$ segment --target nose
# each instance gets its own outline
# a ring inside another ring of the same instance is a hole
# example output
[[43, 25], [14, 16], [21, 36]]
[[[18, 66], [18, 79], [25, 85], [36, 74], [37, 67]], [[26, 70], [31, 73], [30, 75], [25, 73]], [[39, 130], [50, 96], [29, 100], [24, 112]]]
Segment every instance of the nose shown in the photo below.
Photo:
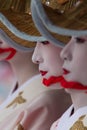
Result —
[[69, 42], [62, 50], [60, 54], [60, 57], [63, 59], [61, 60], [67, 61], [65, 60], [70, 61], [72, 60], [72, 44]]
[[33, 63], [38, 64], [42, 62], [43, 61], [41, 56], [40, 45], [42, 43], [37, 43], [32, 56], [32, 61]]

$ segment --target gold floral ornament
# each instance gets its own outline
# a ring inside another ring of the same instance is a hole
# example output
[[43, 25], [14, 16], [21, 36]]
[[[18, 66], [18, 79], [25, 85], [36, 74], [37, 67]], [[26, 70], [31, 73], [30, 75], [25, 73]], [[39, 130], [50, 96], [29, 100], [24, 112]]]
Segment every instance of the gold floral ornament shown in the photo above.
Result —
[[43, 0], [41, 1], [50, 7], [52, 7], [52, 8], [60, 11], [60, 12], [64, 11], [62, 12], [69, 10], [70, 8], [74, 8], [76, 4], [83, 1], [84, 0]]
[[18, 96], [5, 108], [7, 108], [15, 104], [15, 105], [24, 103], [25, 101], [26, 103], [26, 98], [25, 100], [22, 96], [23, 92], [20, 92]]
[[[34, 18], [35, 26], [36, 24], [41, 34], [49, 40], [53, 42], [55, 44], [61, 46], [61, 44], [60, 42], [67, 44], [70, 40], [71, 36], [78, 36], [87, 35], [87, 0], [66, 0], [68, 1], [62, 0], [43, 0], [45, 1], [41, 3], [41, 0], [32, 0], [32, 4], [31, 5], [32, 12], [34, 12], [34, 8], [36, 8], [36, 14], [41, 21], [41, 25], [39, 27], [39, 24], [35, 15], [35, 13], [32, 13], [32, 15]], [[43, 8], [39, 8], [42, 7], [43, 5]], [[37, 3], [40, 2], [40, 4]], [[43, 29], [41, 28], [42, 26], [43, 28]], [[53, 38], [50, 37], [53, 36]], [[59, 43], [57, 42], [60, 41]], [[43, 9], [44, 7], [44, 11]], [[41, 11], [42, 13], [40, 13]], [[43, 13], [43, 15], [41, 14]]]
[[[24, 48], [29, 48], [27, 49], [32, 50], [36, 45], [36, 43], [35, 43], [40, 37], [41, 41], [43, 41], [41, 40], [46, 38], [42, 38], [41, 34], [39, 32], [36, 28], [33, 22], [30, 10], [30, 6], [31, 0], [0, 0], [0, 29], [4, 31], [5, 35], [11, 38], [13, 42], [11, 42], [12, 45], [18, 49], [22, 49], [21, 46]], [[9, 45], [9, 42], [8, 43]]]
[[83, 120], [84, 119], [86, 115], [84, 115], [82, 116], [77, 120], [79, 121], [76, 121], [70, 129], [71, 130], [87, 130], [87, 127], [85, 125], [84, 127]]
[[19, 123], [18, 128], [17, 130], [25, 130], [23, 126], [20, 124]]

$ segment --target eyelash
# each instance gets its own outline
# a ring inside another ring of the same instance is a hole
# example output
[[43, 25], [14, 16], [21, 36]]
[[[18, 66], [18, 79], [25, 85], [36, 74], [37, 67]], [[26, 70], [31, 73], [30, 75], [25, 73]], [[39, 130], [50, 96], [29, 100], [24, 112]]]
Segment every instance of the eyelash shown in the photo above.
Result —
[[49, 44], [49, 41], [45, 41], [41, 42], [43, 45], [45, 45]]
[[85, 39], [77, 37], [75, 38], [77, 43], [84, 43], [85, 41]]

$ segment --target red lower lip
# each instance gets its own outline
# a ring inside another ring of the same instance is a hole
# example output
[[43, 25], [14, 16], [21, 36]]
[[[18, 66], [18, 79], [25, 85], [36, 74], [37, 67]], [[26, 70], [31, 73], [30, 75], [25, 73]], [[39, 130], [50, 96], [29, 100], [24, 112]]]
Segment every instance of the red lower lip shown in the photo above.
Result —
[[40, 71], [41, 75], [44, 76], [47, 72], [48, 71]]
[[2, 60], [9, 60], [10, 59], [15, 55], [16, 51], [15, 49], [11, 48], [0, 48], [0, 54], [8, 52], [10, 54], [4, 59]]
[[63, 74], [65, 74], [65, 75], [70, 73], [68, 70], [64, 69], [62, 70], [64, 71]]

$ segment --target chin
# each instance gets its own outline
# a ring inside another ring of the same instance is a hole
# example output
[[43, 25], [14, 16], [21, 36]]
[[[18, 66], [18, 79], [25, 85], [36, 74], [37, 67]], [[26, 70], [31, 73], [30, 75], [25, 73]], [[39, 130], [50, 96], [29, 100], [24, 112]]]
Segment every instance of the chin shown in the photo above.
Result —
[[50, 85], [50, 88], [53, 89], [62, 89], [62, 87], [57, 83], [55, 84]]
[[65, 89], [65, 92], [70, 94], [71, 90], [72, 89]]
[[68, 75], [65, 75], [63, 76], [66, 81], [68, 81], [69, 82], [74, 80], [72, 80], [73, 78], [72, 77]]

